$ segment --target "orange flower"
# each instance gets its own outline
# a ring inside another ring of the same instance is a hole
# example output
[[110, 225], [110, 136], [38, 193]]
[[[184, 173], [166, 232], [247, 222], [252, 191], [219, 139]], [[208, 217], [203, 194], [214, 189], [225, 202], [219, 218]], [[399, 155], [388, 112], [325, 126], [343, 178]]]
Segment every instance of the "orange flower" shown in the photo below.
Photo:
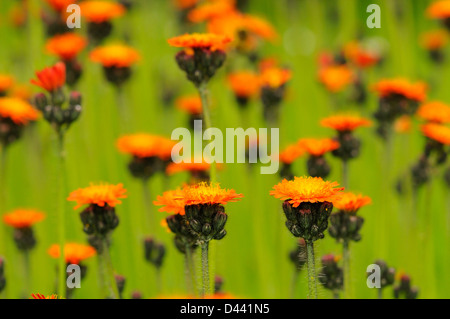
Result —
[[357, 195], [353, 193], [349, 192], [346, 192], [341, 194], [341, 195], [337, 200], [333, 202], [333, 205], [338, 209], [343, 211], [347, 213], [354, 214], [362, 207], [367, 205], [371, 203], [371, 198], [367, 196], [364, 196], [359, 194]]
[[438, 123], [450, 123], [450, 106], [444, 103], [437, 101], [425, 103], [418, 108], [417, 115], [421, 118], [429, 122]]
[[114, 207], [122, 202], [118, 199], [127, 198], [126, 189], [123, 188], [123, 184], [112, 185], [110, 184], [98, 184], [100, 185], [91, 184], [90, 186], [85, 188], [81, 188], [72, 192], [67, 199], [69, 201], [74, 201], [78, 204], [73, 209], [77, 209], [84, 205], [89, 205], [93, 204], [102, 207], [107, 206]]
[[21, 99], [12, 97], [2, 97], [0, 100], [0, 116], [4, 118], [9, 118], [15, 123], [21, 125], [26, 125], [29, 121], [33, 121], [37, 119], [39, 114], [37, 110], [36, 110], [27, 102]]
[[47, 3], [56, 11], [61, 12], [66, 11], [66, 8], [71, 4], [77, 3], [76, 2], [76, 0], [46, 0]]
[[439, 30], [435, 30], [423, 33], [420, 37], [420, 44], [426, 49], [431, 51], [436, 50], [438, 50], [445, 46], [448, 41], [448, 36], [446, 31], [441, 29], [437, 29]]
[[[71, 264], [80, 264], [84, 260], [96, 255], [96, 250], [92, 246], [76, 243], [71, 242], [64, 245], [64, 255], [66, 263]], [[60, 245], [54, 244], [49, 248], [48, 253], [52, 258], [60, 258]]]
[[171, 233], [171, 231], [169, 227], [168, 228], [168, 224], [166, 218], [162, 218], [164, 219], [161, 219], [160, 224], [160, 226], [164, 228], [165, 229], [167, 233]]
[[275, 67], [270, 67], [262, 70], [262, 72], [260, 76], [261, 85], [263, 86], [267, 86], [273, 88], [278, 88], [282, 86], [291, 79], [293, 73], [289, 70]]
[[399, 133], [409, 133], [411, 130], [412, 124], [411, 117], [407, 115], [404, 115], [402, 116], [396, 120], [394, 127], [395, 131]]
[[14, 82], [14, 81], [13, 77], [4, 74], [0, 74], [0, 93], [6, 92], [7, 91], [13, 86]]
[[340, 143], [332, 139], [327, 138], [323, 139], [307, 138], [306, 138], [299, 140], [298, 145], [311, 155], [317, 157], [322, 156], [326, 153], [337, 149], [340, 147]]
[[220, 188], [219, 184], [214, 185], [205, 183], [204, 182], [195, 185], [191, 185], [183, 187], [183, 195], [186, 206], [193, 205], [198, 205], [217, 204], [224, 205], [228, 202], [235, 202], [244, 196], [242, 194], [238, 194], [232, 189], [228, 190]]
[[357, 41], [353, 41], [345, 45], [343, 50], [345, 57], [357, 66], [361, 68], [366, 68], [375, 65], [380, 59], [378, 54], [369, 51], [363, 48], [360, 43], [356, 42]]
[[235, 11], [234, 1], [224, 0], [219, 0], [221, 1], [216, 1], [203, 4], [190, 11], [188, 15], [188, 19], [192, 22], [197, 23], [205, 21], [232, 13]]
[[107, 46], [99, 47], [90, 52], [90, 56], [89, 56], [92, 61], [100, 63], [105, 67], [129, 67], [140, 59], [139, 53], [134, 49], [125, 45], [117, 44]]
[[337, 182], [332, 182], [324, 181], [319, 177], [295, 177], [294, 180], [289, 181], [285, 179], [280, 183], [274, 186], [272, 191], [269, 194], [283, 201], [287, 200], [294, 207], [298, 207], [303, 202], [308, 202], [312, 203], [321, 202], [334, 202], [339, 197], [339, 193], [345, 188], [337, 188], [338, 184]]
[[[195, 163], [194, 159], [192, 159], [190, 163], [180, 162], [182, 163], [171, 163], [167, 166], [166, 171], [167, 175], [172, 175], [181, 172], [205, 172], [209, 171], [211, 164], [207, 163], [203, 158], [201, 163]], [[215, 165], [218, 169], [221, 167], [219, 163]]]
[[422, 126], [422, 131], [425, 136], [442, 144], [446, 145], [450, 145], [450, 129], [449, 127], [438, 124], [430, 123], [432, 124], [426, 124]]
[[18, 98], [24, 100], [30, 100], [32, 96], [32, 91], [29, 85], [22, 84], [18, 84], [13, 87], [12, 88], [9, 95], [12, 97]]
[[49, 295], [51, 296], [46, 296], [42, 294], [36, 293], [38, 294], [31, 294], [32, 298], [35, 299], [58, 299], [57, 295], [55, 294]]
[[83, 37], [74, 33], [70, 32], [61, 35], [57, 35], [47, 41], [46, 46], [46, 50], [50, 53], [56, 55], [63, 60], [70, 60], [77, 56], [85, 47], [87, 44], [87, 40]]
[[324, 127], [332, 128], [338, 131], [352, 131], [359, 127], [367, 127], [371, 125], [371, 121], [365, 118], [355, 115], [347, 115], [341, 114], [343, 115], [336, 115], [325, 118], [321, 120], [320, 124]]
[[243, 15], [243, 25], [245, 30], [267, 40], [272, 41], [277, 40], [278, 36], [272, 25], [269, 22], [262, 18], [250, 15]]
[[373, 89], [378, 93], [380, 97], [385, 97], [391, 95], [401, 95], [408, 99], [417, 101], [422, 102], [426, 97], [427, 86], [425, 82], [420, 82], [412, 83], [407, 80], [403, 78], [395, 78], [393, 79], [385, 79], [380, 81], [374, 85]]
[[3, 216], [3, 219], [6, 224], [15, 228], [25, 228], [30, 227], [36, 223], [41, 221], [45, 218], [45, 214], [41, 212], [33, 210], [23, 209], [17, 209]]
[[40, 87], [46, 90], [50, 93], [61, 88], [65, 84], [66, 78], [66, 68], [64, 62], [57, 62], [54, 66], [45, 68], [43, 70], [35, 72], [39, 80], [31, 79], [31, 83]]
[[208, 33], [195, 33], [191, 34], [186, 34], [169, 39], [168, 42], [171, 46], [176, 47], [188, 48], [192, 49], [197, 48], [201, 48], [214, 50], [222, 48], [227, 44], [231, 42], [231, 38], [227, 36], [223, 35]]
[[181, 10], [185, 10], [193, 7], [200, 1], [198, 0], [175, 0], [173, 1], [176, 7], [177, 8]]
[[178, 109], [185, 111], [193, 115], [198, 115], [202, 114], [202, 103], [201, 98], [197, 95], [192, 95], [190, 96], [186, 96], [178, 98], [175, 103]]
[[246, 98], [251, 97], [259, 93], [260, 86], [260, 82], [258, 76], [252, 72], [246, 71], [242, 71], [233, 73], [228, 76], [228, 82], [236, 96]]
[[183, 215], [185, 214], [184, 206], [185, 208], [184, 194], [181, 189], [175, 189], [177, 190], [172, 190], [164, 192], [162, 196], [157, 195], [157, 200], [153, 202], [154, 205], [159, 206], [163, 206], [157, 211]]
[[81, 15], [85, 17], [88, 22], [100, 23], [122, 16], [126, 10], [124, 6], [120, 4], [114, 2], [104, 1], [85, 1], [80, 4]]
[[280, 154], [279, 157], [280, 161], [284, 163], [285, 164], [290, 164], [293, 162], [298, 158], [304, 154], [305, 150], [298, 145], [298, 143], [287, 146]]
[[330, 65], [332, 66], [322, 67], [319, 73], [319, 80], [329, 91], [334, 93], [339, 92], [343, 90], [350, 84], [355, 80], [355, 76], [352, 70], [348, 66], [342, 65]]
[[151, 157], [158, 157], [164, 160], [168, 160], [171, 156], [171, 152], [175, 142], [164, 137], [142, 133], [137, 133], [139, 134], [127, 135], [122, 137], [118, 139], [117, 144], [119, 151], [130, 154], [134, 156], [142, 158]]
[[448, 0], [441, 0], [439, 1], [433, 2], [427, 9], [427, 13], [428, 17], [435, 19], [445, 19], [449, 17], [450, 17], [450, 1]]

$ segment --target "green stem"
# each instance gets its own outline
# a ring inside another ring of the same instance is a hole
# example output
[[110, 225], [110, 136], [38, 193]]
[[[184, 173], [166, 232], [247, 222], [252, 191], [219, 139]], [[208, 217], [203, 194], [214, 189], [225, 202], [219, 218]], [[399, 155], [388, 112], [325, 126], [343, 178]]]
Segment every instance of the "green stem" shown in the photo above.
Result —
[[148, 180], [143, 179], [142, 186], [143, 190], [143, 194], [146, 212], [145, 211], [145, 216], [146, 228], [151, 232], [149, 233], [157, 235], [156, 234], [157, 226], [156, 228], [157, 223], [156, 216], [153, 214], [151, 197]]
[[23, 259], [23, 267], [25, 284], [23, 293], [24, 299], [28, 299], [31, 293], [30, 286], [31, 288], [31, 273], [30, 260], [30, 256], [28, 251], [24, 251], [22, 255]]
[[378, 299], [383, 299], [383, 293], [382, 288], [377, 288], [377, 293]]
[[350, 279], [350, 256], [349, 243], [346, 239], [343, 244], [343, 258], [344, 278], [344, 295], [345, 299], [349, 299], [351, 294]]
[[57, 144], [57, 150], [59, 167], [57, 172], [59, 184], [58, 187], [59, 193], [58, 200], [59, 198], [58, 217], [59, 239], [59, 243], [62, 251], [59, 258], [58, 263], [58, 267], [59, 271], [58, 276], [58, 297], [65, 298], [66, 288], [66, 264], [64, 255], [65, 237], [65, 224], [66, 192], [66, 173], [65, 162], [64, 139], [64, 134], [61, 130], [57, 130], [57, 135], [58, 139]]
[[333, 298], [336, 299], [340, 299], [339, 292], [337, 291], [333, 291]]
[[[210, 112], [208, 98], [209, 92], [206, 83], [202, 83], [198, 88], [199, 93], [202, 103], [203, 121], [204, 119], [205, 125], [205, 129], [208, 129], [212, 127], [212, 124]], [[210, 180], [213, 185], [216, 181], [216, 164], [214, 161], [210, 166]]]
[[346, 189], [344, 190], [348, 190], [349, 186], [349, 166], [348, 161], [344, 160], [342, 162], [342, 177], [343, 187]]
[[209, 242], [204, 242], [201, 246], [201, 251], [202, 257], [201, 255], [202, 267], [202, 296], [203, 298], [208, 295], [210, 294], [210, 277], [209, 273], [208, 254], [208, 248]]
[[308, 294], [309, 299], [317, 299], [317, 278], [315, 266], [314, 245], [312, 241], [308, 241], [306, 242], [307, 250], [307, 260], [308, 280], [308, 284], [309, 296]]
[[110, 252], [109, 248], [107, 244], [107, 239], [106, 236], [103, 240], [103, 252], [105, 260], [105, 264], [107, 272], [108, 282], [107, 288], [108, 288], [109, 295], [111, 299], [117, 299], [119, 296], [118, 288], [116, 282], [115, 276], [114, 275], [114, 271], [111, 259]]
[[185, 253], [185, 272], [187, 291], [189, 295], [193, 297], [197, 295], [195, 289], [195, 273], [193, 257], [193, 251], [190, 245], [186, 244]]

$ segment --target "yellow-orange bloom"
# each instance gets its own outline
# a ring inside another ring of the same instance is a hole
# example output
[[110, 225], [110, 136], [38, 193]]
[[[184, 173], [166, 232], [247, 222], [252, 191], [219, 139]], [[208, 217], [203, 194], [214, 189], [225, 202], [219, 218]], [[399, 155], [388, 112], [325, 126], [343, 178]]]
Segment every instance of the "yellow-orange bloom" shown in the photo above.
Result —
[[375, 84], [373, 88], [379, 95], [381, 97], [385, 97], [391, 95], [401, 95], [409, 99], [421, 102], [421, 101], [425, 100], [427, 91], [427, 85], [423, 82], [419, 82], [413, 83], [403, 78], [395, 78], [393, 79], [384, 79]]
[[58, 296], [55, 294], [51, 294], [53, 295], [46, 296], [42, 294], [37, 293], [35, 294], [31, 294], [32, 298], [35, 299], [58, 299]]
[[332, 66], [322, 67], [319, 72], [319, 80], [329, 91], [334, 93], [339, 92], [343, 90], [350, 84], [354, 82], [355, 76], [352, 70], [348, 66], [342, 65], [330, 65]]
[[364, 196], [360, 194], [356, 194], [349, 192], [345, 192], [341, 194], [341, 195], [338, 199], [333, 202], [333, 205], [338, 209], [343, 211], [347, 213], [353, 214], [357, 212], [360, 208], [367, 205], [371, 203], [371, 198], [367, 196]]
[[48, 40], [46, 44], [46, 50], [50, 53], [56, 55], [63, 60], [70, 60], [77, 56], [87, 45], [87, 40], [83, 37], [73, 32], [69, 32], [61, 35], [57, 35]]
[[228, 36], [216, 34], [208, 33], [194, 33], [192, 34], [186, 34], [179, 36], [171, 38], [168, 41], [169, 44], [174, 47], [188, 48], [192, 49], [197, 48], [202, 48], [214, 50], [223, 48], [226, 44], [230, 43], [232, 39]]
[[285, 179], [280, 183], [274, 186], [270, 194], [276, 198], [285, 201], [287, 200], [294, 207], [298, 207], [303, 202], [308, 202], [312, 203], [321, 202], [332, 202], [336, 201], [340, 194], [340, 192], [345, 188], [338, 188], [339, 183], [335, 182], [322, 181], [324, 180], [319, 177], [295, 177], [294, 180], [289, 181]]
[[3, 220], [6, 224], [15, 228], [23, 228], [30, 227], [36, 223], [40, 222], [45, 218], [45, 214], [41, 212], [35, 210], [23, 209], [18, 209], [4, 215]]
[[449, 17], [450, 17], [450, 1], [448, 0], [439, 0], [441, 1], [436, 1], [431, 4], [427, 9], [427, 13], [428, 17], [435, 19], [445, 19]]
[[251, 33], [252, 33], [262, 38], [270, 41], [274, 41], [278, 38], [278, 34], [270, 23], [264, 19], [256, 16], [248, 15], [243, 15], [243, 21], [244, 29]]
[[246, 71], [239, 71], [241, 72], [236, 72], [229, 74], [228, 78], [228, 82], [233, 91], [235, 95], [239, 97], [246, 98], [251, 97], [257, 95], [260, 89], [260, 83], [258, 75], [252, 72]]
[[9, 90], [13, 85], [14, 84], [14, 80], [11, 76], [3, 74], [0, 74], [0, 93], [2, 93]]
[[[66, 263], [73, 264], [79, 264], [86, 259], [96, 255], [96, 250], [92, 246], [88, 245], [81, 244], [73, 242], [69, 242], [64, 245], [64, 255]], [[48, 253], [52, 258], [60, 258], [60, 244], [54, 244], [49, 248]]]
[[425, 136], [442, 144], [446, 145], [450, 145], [450, 128], [446, 126], [438, 124], [430, 123], [431, 124], [426, 124], [422, 126], [422, 131]]
[[66, 11], [66, 8], [71, 4], [77, 3], [75, 2], [78, 0], [46, 0], [47, 3], [56, 11], [61, 12]]
[[289, 164], [293, 163], [296, 159], [302, 156], [305, 152], [305, 150], [296, 143], [288, 146], [279, 154], [279, 160], [285, 164]]
[[448, 41], [448, 35], [446, 31], [441, 29], [437, 29], [439, 30], [434, 30], [423, 33], [420, 37], [420, 43], [422, 47], [426, 49], [431, 51], [440, 49], [446, 45]]
[[97, 62], [101, 64], [105, 67], [129, 67], [133, 64], [140, 60], [140, 54], [134, 49], [125, 45], [118, 44], [114, 44], [96, 48], [91, 52], [89, 57], [93, 62]]
[[302, 148], [309, 154], [313, 156], [323, 156], [325, 153], [330, 152], [339, 148], [340, 146], [339, 142], [329, 138], [321, 139], [309, 138], [305, 138], [300, 140], [299, 139], [298, 145]]
[[8, 97], [0, 98], [0, 117], [6, 118], [10, 118], [13, 122], [17, 124], [24, 125], [31, 121], [37, 120], [39, 114], [37, 110], [36, 110], [27, 102], [23, 100], [18, 98]]
[[122, 16], [126, 10], [124, 6], [118, 3], [113, 2], [109, 1], [85, 1], [80, 3], [81, 15], [85, 17], [88, 22], [100, 23]]
[[198, 115], [202, 114], [202, 103], [201, 98], [197, 95], [194, 95], [190, 96], [184, 96], [177, 99], [175, 103], [177, 108], [184, 111], [188, 112], [190, 114], [194, 115]]
[[436, 101], [431, 101], [433, 102], [428, 102], [421, 105], [417, 111], [417, 115], [421, 118], [429, 122], [438, 123], [450, 123], [450, 106], [442, 102]]
[[282, 86], [291, 79], [292, 75], [292, 74], [291, 70], [274, 67], [270, 67], [262, 70], [262, 72], [260, 76], [261, 85], [263, 86], [267, 86], [273, 88], [278, 88]]
[[120, 152], [130, 154], [134, 156], [142, 158], [151, 157], [158, 157], [164, 160], [168, 160], [171, 156], [171, 152], [173, 147], [176, 143], [170, 139], [160, 136], [153, 135], [144, 133], [137, 133], [139, 134], [126, 135], [119, 138], [117, 142], [117, 147]]
[[162, 196], [157, 195], [157, 200], [153, 202], [154, 205], [159, 206], [164, 206], [160, 208], [157, 211], [183, 215], [184, 215], [185, 211], [184, 206], [185, 208], [184, 193], [180, 188], [175, 190], [171, 190], [164, 192]]
[[[181, 162], [179, 163], [171, 163], [167, 166], [166, 171], [167, 175], [172, 175], [181, 172], [205, 172], [209, 171], [211, 164], [207, 163], [204, 159], [199, 163], [195, 163], [194, 159], [192, 159], [190, 163]], [[216, 168], [220, 169], [221, 167], [220, 163], [216, 163]]]
[[205, 21], [222, 16], [232, 13], [235, 11], [234, 1], [224, 0], [219, 1], [209, 2], [196, 7], [188, 13], [188, 19], [192, 22], [197, 23]]
[[325, 118], [321, 120], [320, 124], [324, 127], [332, 128], [338, 131], [352, 131], [359, 127], [368, 127], [373, 123], [367, 119], [357, 115], [350, 115], [342, 114], [340, 115], [336, 115]]
[[229, 190], [220, 188], [219, 184], [208, 184], [203, 182], [195, 185], [188, 185], [183, 188], [183, 196], [186, 206], [193, 205], [198, 205], [217, 204], [224, 205], [229, 202], [235, 202], [244, 196], [242, 194], [238, 194], [232, 189]]
[[103, 207], [107, 205], [114, 208], [117, 204], [121, 204], [120, 200], [127, 197], [126, 193], [126, 189], [123, 188], [123, 184], [112, 185], [104, 183], [98, 185], [92, 184], [88, 187], [79, 189], [72, 192], [67, 199], [69, 201], [74, 201], [78, 204], [73, 209], [77, 209], [85, 205], [89, 205], [93, 204], [98, 206]]

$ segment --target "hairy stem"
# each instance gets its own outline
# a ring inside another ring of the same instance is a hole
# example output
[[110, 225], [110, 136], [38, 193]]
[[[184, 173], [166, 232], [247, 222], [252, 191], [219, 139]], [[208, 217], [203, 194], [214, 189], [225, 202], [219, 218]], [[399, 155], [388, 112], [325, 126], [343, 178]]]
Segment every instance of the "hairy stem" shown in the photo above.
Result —
[[[205, 129], [208, 129], [212, 127], [211, 114], [210, 116], [209, 102], [208, 98], [209, 92], [206, 83], [202, 83], [198, 88], [199, 93], [202, 103], [203, 120], [205, 123]], [[214, 161], [210, 166], [210, 180], [213, 185], [216, 181], [216, 164]]]
[[201, 258], [202, 264], [202, 297], [204, 297], [210, 294], [210, 278], [209, 271], [208, 254], [208, 250], [209, 242], [206, 242], [201, 245], [201, 254], [202, 254]]
[[109, 248], [107, 242], [107, 236], [102, 239], [102, 252], [99, 256], [101, 260], [101, 267], [100, 272], [103, 273], [103, 281], [102, 285], [106, 290], [106, 299], [115, 299], [119, 298], [119, 294], [118, 289], [114, 275], [114, 272], [111, 259], [110, 254]]
[[344, 160], [342, 162], [342, 180], [343, 186], [347, 191], [349, 187], [349, 165], [348, 161]]
[[343, 244], [343, 258], [344, 278], [344, 298], [349, 299], [351, 294], [350, 277], [350, 256], [349, 243], [346, 239]]
[[306, 242], [307, 250], [307, 260], [308, 280], [308, 284], [309, 296], [308, 294], [309, 299], [317, 299], [317, 277], [316, 273], [315, 264], [314, 245], [312, 241], [308, 241]]
[[58, 164], [59, 162], [58, 171], [58, 188], [59, 192], [58, 199], [59, 204], [58, 211], [59, 244], [60, 244], [61, 253], [58, 262], [58, 267], [59, 271], [58, 276], [58, 294], [60, 298], [65, 298], [66, 290], [66, 272], [64, 252], [65, 238], [65, 229], [66, 199], [65, 201], [66, 195], [67, 184], [66, 177], [65, 157], [64, 142], [64, 134], [61, 130], [57, 130], [57, 135], [58, 139], [57, 144]]

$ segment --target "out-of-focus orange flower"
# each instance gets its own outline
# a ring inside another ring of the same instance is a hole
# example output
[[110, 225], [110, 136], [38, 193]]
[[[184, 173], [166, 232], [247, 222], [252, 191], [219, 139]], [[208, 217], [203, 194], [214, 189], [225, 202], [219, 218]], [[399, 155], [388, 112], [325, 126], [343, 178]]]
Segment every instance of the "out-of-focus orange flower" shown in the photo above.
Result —
[[87, 45], [87, 40], [83, 37], [73, 32], [69, 32], [61, 35], [57, 35], [48, 40], [46, 44], [46, 50], [50, 53], [56, 55], [63, 60], [70, 60], [77, 56]]
[[177, 99], [175, 103], [177, 108], [184, 111], [188, 112], [190, 114], [194, 115], [198, 115], [202, 114], [202, 103], [201, 98], [197, 95], [194, 95], [190, 96], [184, 96]]
[[373, 123], [367, 119], [357, 115], [352, 115], [342, 114], [340, 115], [336, 115], [325, 118], [321, 120], [320, 124], [324, 127], [332, 128], [338, 131], [352, 131], [359, 127], [368, 127]]
[[46, 0], [47, 3], [56, 11], [61, 12], [65, 12], [68, 6], [77, 2], [77, 0]]
[[162, 218], [164, 219], [161, 219], [160, 224], [160, 226], [164, 228], [165, 229], [167, 233], [171, 233], [171, 231], [169, 227], [168, 228], [168, 224], [166, 218]]
[[339, 142], [329, 138], [321, 139], [309, 138], [306, 138], [299, 140], [298, 145], [302, 148], [309, 154], [313, 156], [323, 156], [325, 153], [338, 149], [340, 146]]
[[442, 144], [446, 145], [450, 145], [450, 127], [449, 127], [439, 124], [429, 123], [431, 124], [426, 124], [422, 126], [422, 131], [425, 136]]
[[427, 86], [425, 82], [419, 82], [413, 83], [403, 78], [395, 78], [393, 79], [385, 79], [381, 80], [373, 86], [374, 91], [378, 93], [380, 97], [386, 97], [390, 95], [400, 95], [411, 100], [419, 101], [420, 102], [426, 100]]
[[15, 228], [25, 228], [30, 227], [35, 224], [41, 221], [45, 218], [45, 214], [41, 212], [35, 210], [25, 209], [18, 209], [4, 215], [3, 219], [6, 224]]
[[439, 101], [431, 101], [433, 102], [428, 102], [421, 105], [417, 111], [417, 115], [424, 120], [429, 122], [438, 123], [450, 123], [450, 107], [449, 105]]
[[431, 51], [438, 50], [445, 46], [448, 42], [448, 35], [446, 31], [441, 29], [430, 31], [421, 34], [420, 39], [420, 43], [422, 47], [426, 49]]
[[176, 8], [180, 10], [184, 10], [192, 8], [199, 3], [200, 0], [173, 0], [173, 2]]
[[276, 40], [278, 38], [278, 34], [270, 23], [264, 19], [256, 16], [248, 15], [243, 15], [243, 23], [244, 27], [247, 31], [267, 40], [272, 41]]
[[14, 4], [11, 8], [8, 13], [9, 19], [14, 27], [23, 27], [25, 24], [27, 20], [28, 12], [28, 5], [27, 1], [21, 1], [21, 2]]
[[258, 94], [260, 87], [260, 81], [259, 76], [252, 72], [248, 71], [241, 71], [239, 72], [235, 72], [228, 75], [228, 82], [235, 95], [239, 97], [246, 98], [252, 97]]
[[290, 80], [292, 76], [292, 72], [289, 70], [276, 67], [271, 67], [273, 68], [267, 68], [263, 70], [260, 76], [261, 85], [263, 86], [267, 86], [273, 88], [278, 88], [282, 86]]
[[[171, 175], [182, 172], [208, 172], [210, 168], [211, 164], [207, 163], [204, 159], [199, 163], [195, 163], [194, 159], [192, 159], [190, 163], [180, 162], [182, 163], [171, 163], [167, 166], [166, 170], [166, 174]], [[218, 163], [215, 167], [219, 169], [222, 166]]]
[[234, 1], [226, 0], [219, 0], [221, 1], [208, 2], [198, 6], [189, 12], [188, 17], [189, 21], [197, 23], [209, 20], [235, 12], [235, 8]]
[[126, 8], [121, 4], [109, 1], [85, 1], [80, 3], [81, 15], [85, 17], [88, 22], [100, 23], [122, 16], [126, 12]]
[[319, 80], [329, 91], [334, 93], [339, 92], [343, 90], [349, 85], [354, 82], [355, 76], [352, 70], [348, 66], [344, 65], [333, 65], [321, 68], [319, 72]]
[[4, 74], [0, 74], [0, 93], [5, 92], [12, 88], [12, 87], [14, 84], [14, 78], [11, 76]]
[[29, 103], [21, 99], [13, 97], [2, 97], [0, 100], [0, 116], [6, 118], [10, 118], [13, 122], [17, 124], [24, 125], [31, 121], [37, 120], [39, 114], [37, 110], [32, 107]]
[[73, 209], [77, 209], [84, 205], [89, 205], [93, 204], [98, 206], [103, 207], [107, 205], [114, 208], [117, 204], [121, 204], [120, 200], [127, 197], [126, 193], [126, 189], [123, 188], [123, 184], [119, 184], [115, 185], [109, 184], [103, 183], [105, 184], [97, 184], [99, 185], [92, 184], [88, 187], [79, 189], [72, 192], [67, 199], [69, 201], [74, 201], [78, 204]]
[[350, 214], [354, 214], [362, 207], [367, 205], [371, 203], [371, 198], [367, 196], [364, 196], [360, 194], [356, 194], [349, 192], [345, 192], [341, 194], [341, 195], [338, 199], [333, 202], [333, 205], [338, 209]]
[[37, 71], [36, 74], [38, 80], [32, 79], [31, 83], [40, 87], [51, 93], [62, 88], [65, 83], [66, 79], [66, 65], [62, 62], [57, 62], [54, 66], [45, 68], [41, 71]]
[[176, 143], [170, 139], [160, 136], [153, 135], [144, 133], [137, 133], [139, 134], [126, 135], [119, 138], [117, 142], [117, 146], [120, 152], [126, 153], [138, 157], [142, 158], [151, 157], [158, 157], [164, 160], [170, 159], [171, 155], [171, 151], [173, 147]]
[[15, 84], [11, 89], [9, 95], [12, 97], [21, 99], [26, 101], [31, 99], [32, 95], [32, 91], [29, 85], [21, 84]]
[[335, 182], [323, 181], [323, 179], [319, 177], [294, 177], [294, 180], [289, 181], [285, 179], [280, 183], [274, 186], [270, 194], [276, 198], [285, 201], [287, 200], [294, 207], [298, 207], [303, 202], [308, 202], [312, 203], [321, 202], [335, 202], [339, 197], [341, 191], [345, 188], [338, 188], [339, 183]]
[[[64, 255], [66, 263], [71, 264], [79, 264], [86, 259], [87, 259], [96, 255], [96, 250], [91, 246], [73, 242], [64, 244]], [[48, 253], [52, 258], [60, 258], [60, 244], [54, 244], [49, 248]]]
[[189, 49], [202, 48], [214, 50], [224, 48], [225, 45], [231, 42], [232, 39], [228, 36], [216, 34], [208, 33], [195, 33], [191, 34], [187, 34], [171, 38], [168, 41], [169, 44], [174, 47], [191, 48]]
[[101, 64], [105, 67], [129, 67], [133, 64], [140, 60], [140, 54], [134, 49], [125, 45], [119, 44], [112, 44], [94, 49], [90, 54], [90, 58], [93, 62], [97, 62]]
[[286, 164], [290, 164], [294, 162], [297, 158], [301, 157], [305, 152], [305, 150], [296, 143], [288, 146], [279, 154], [279, 159], [282, 163]]
[[407, 115], [403, 115], [395, 121], [394, 128], [396, 132], [405, 134], [410, 132], [412, 127], [412, 122], [411, 117]]
[[214, 185], [205, 183], [205, 182], [194, 185], [186, 185], [183, 189], [183, 196], [186, 206], [193, 205], [200, 205], [217, 204], [224, 205], [229, 202], [235, 202], [244, 196], [242, 194], [238, 194], [232, 189], [223, 189], [217, 184]]
[[444, 19], [450, 17], [450, 1], [448, 0], [439, 0], [441, 1], [436, 1], [431, 4], [427, 9], [427, 16], [434, 19]]
[[37, 293], [35, 294], [31, 294], [32, 298], [35, 299], [58, 299], [58, 296], [55, 294], [51, 294], [53, 295], [46, 296], [42, 294]]
[[363, 68], [371, 67], [372, 66], [379, 62], [380, 58], [375, 52], [372, 52], [363, 48], [357, 41], [353, 41], [344, 46], [343, 52], [345, 57], [358, 67]]
[[159, 206], [163, 206], [157, 211], [183, 215], [185, 214], [185, 204], [183, 191], [181, 189], [171, 190], [164, 192], [162, 196], [157, 195], [157, 200], [153, 202], [154, 205]]

